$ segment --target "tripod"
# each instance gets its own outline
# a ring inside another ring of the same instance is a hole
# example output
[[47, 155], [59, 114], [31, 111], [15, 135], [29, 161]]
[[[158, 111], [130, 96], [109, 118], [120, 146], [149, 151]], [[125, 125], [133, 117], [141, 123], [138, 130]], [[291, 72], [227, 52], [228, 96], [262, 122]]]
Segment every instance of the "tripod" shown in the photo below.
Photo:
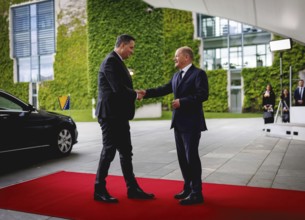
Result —
[[279, 115], [279, 111], [280, 113], [281, 118], [283, 113], [282, 109], [283, 105], [282, 104], [282, 100], [280, 100], [278, 106], [277, 111], [275, 117], [275, 121], [276, 123]]
[[279, 102], [278, 108], [275, 116], [275, 121], [276, 123], [279, 115], [279, 111], [280, 113], [280, 115], [282, 119], [282, 123], [283, 121], [283, 107], [286, 107], [289, 112], [289, 108], [286, 103], [284, 99], [284, 104], [283, 106], [283, 102], [282, 98]]

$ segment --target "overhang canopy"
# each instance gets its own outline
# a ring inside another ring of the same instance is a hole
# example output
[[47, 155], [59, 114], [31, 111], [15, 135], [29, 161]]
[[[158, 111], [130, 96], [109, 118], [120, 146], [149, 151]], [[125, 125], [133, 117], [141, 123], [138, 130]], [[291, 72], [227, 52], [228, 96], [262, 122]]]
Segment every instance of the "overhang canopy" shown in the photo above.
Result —
[[285, 38], [290, 38], [304, 45], [305, 45], [305, 27], [303, 22], [305, 22], [305, 0], [142, 0], [155, 8], [167, 8], [183, 10], [199, 13], [207, 15], [225, 18], [257, 27], [281, 36]]

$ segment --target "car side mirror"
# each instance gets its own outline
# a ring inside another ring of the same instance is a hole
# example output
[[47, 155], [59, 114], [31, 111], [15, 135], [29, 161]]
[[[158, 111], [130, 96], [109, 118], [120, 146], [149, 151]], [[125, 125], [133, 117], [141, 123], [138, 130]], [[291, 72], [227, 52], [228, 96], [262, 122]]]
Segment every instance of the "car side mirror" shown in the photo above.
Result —
[[31, 112], [36, 111], [36, 109], [33, 105], [29, 104], [27, 108], [28, 111]]

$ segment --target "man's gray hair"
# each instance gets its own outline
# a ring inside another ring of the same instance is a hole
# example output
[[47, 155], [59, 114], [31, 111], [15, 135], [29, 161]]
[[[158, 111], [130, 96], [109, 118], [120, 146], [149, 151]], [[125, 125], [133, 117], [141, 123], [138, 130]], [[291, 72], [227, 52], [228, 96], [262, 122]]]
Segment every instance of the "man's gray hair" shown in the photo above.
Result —
[[193, 51], [190, 47], [186, 46], [182, 47], [180, 49], [182, 53], [188, 55], [193, 62], [194, 56]]

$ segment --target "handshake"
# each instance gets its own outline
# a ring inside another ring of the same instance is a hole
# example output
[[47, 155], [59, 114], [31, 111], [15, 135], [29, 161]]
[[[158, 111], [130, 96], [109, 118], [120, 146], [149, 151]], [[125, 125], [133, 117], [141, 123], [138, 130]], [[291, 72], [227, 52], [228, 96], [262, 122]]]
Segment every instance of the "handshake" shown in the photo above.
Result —
[[[141, 101], [146, 94], [146, 90], [140, 89], [142, 90], [135, 90], [137, 93], [137, 100], [140, 100]], [[176, 99], [172, 101], [172, 107], [173, 109], [177, 109], [180, 108], [180, 99]]]
[[138, 100], [142, 100], [143, 98], [146, 94], [146, 90], [141, 90], [143, 89], [139, 90], [135, 90], [137, 93], [137, 98]]

